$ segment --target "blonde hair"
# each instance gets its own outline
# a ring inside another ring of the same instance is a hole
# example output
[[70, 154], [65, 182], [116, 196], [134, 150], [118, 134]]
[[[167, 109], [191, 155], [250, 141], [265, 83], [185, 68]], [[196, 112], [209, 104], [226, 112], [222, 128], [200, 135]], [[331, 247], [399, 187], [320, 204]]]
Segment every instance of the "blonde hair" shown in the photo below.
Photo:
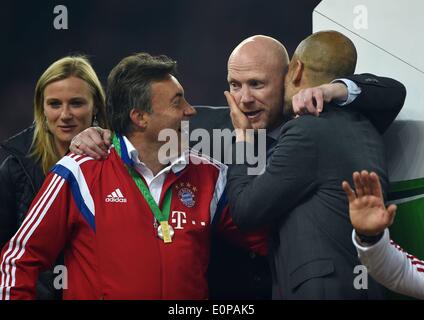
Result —
[[83, 56], [68, 56], [53, 62], [41, 76], [37, 82], [34, 97], [34, 120], [35, 126], [33, 139], [31, 156], [34, 156], [40, 163], [44, 174], [47, 174], [51, 167], [63, 156], [58, 153], [54, 143], [54, 136], [46, 129], [46, 118], [44, 114], [44, 90], [50, 83], [65, 79], [73, 76], [79, 78], [87, 83], [92, 94], [93, 98], [95, 114], [100, 126], [108, 128], [108, 124], [106, 119], [105, 100], [105, 93], [99, 80], [88, 59]]

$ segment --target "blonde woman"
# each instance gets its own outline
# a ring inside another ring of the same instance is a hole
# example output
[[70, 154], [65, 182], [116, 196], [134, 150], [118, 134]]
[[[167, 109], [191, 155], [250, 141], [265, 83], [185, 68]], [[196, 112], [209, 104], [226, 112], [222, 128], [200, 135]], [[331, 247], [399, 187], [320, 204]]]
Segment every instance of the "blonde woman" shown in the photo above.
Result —
[[[19, 228], [31, 203], [41, 186], [46, 175], [54, 164], [67, 153], [72, 138], [80, 132], [93, 125], [107, 125], [105, 109], [105, 95], [98, 77], [87, 59], [82, 56], [68, 56], [53, 62], [41, 76], [36, 84], [34, 100], [34, 124], [28, 128], [0, 144], [1, 151], [7, 155], [0, 168], [0, 250]], [[53, 285], [53, 274], [50, 270], [40, 275], [37, 285], [37, 299], [55, 299], [55, 291]]]

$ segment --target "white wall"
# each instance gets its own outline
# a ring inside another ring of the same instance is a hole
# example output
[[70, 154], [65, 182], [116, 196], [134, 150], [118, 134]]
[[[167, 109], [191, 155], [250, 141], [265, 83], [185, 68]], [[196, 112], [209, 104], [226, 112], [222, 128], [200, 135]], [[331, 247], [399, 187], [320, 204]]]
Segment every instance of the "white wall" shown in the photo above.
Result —
[[378, 75], [392, 77], [402, 82], [407, 87], [407, 96], [404, 107], [396, 121], [385, 135], [386, 148], [388, 157], [389, 173], [392, 181], [402, 181], [420, 178], [424, 178], [424, 38], [423, 34], [424, 24], [423, 14], [424, 10], [424, 1], [418, 0], [323, 0], [315, 9], [313, 13], [313, 32], [330, 29], [339, 31], [349, 37], [354, 43], [358, 52], [358, 61], [356, 73], [370, 72]]

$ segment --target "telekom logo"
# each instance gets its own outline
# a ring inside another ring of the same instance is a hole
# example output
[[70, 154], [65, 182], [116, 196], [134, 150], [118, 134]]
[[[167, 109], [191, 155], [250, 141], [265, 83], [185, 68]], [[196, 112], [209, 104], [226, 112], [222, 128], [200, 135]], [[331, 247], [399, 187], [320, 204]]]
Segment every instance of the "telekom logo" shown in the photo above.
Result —
[[172, 220], [171, 220], [173, 224], [177, 224], [176, 225], [175, 229], [183, 229], [182, 224], [185, 224], [186, 222], [186, 213], [181, 211], [172, 211], [172, 217], [171, 215]]

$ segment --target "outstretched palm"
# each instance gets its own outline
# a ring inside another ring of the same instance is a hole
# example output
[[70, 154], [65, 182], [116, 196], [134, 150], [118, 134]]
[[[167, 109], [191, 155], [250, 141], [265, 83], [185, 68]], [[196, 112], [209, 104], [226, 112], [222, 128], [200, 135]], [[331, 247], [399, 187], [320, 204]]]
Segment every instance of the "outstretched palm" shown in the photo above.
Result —
[[355, 186], [355, 191], [353, 191], [348, 182], [344, 181], [342, 186], [349, 200], [349, 211], [351, 222], [356, 231], [361, 234], [370, 236], [379, 234], [387, 227], [391, 225], [395, 215], [396, 209], [396, 205], [390, 205], [386, 210], [378, 176], [374, 173], [369, 174], [366, 170], [360, 173], [356, 171], [353, 175], [353, 179]]

